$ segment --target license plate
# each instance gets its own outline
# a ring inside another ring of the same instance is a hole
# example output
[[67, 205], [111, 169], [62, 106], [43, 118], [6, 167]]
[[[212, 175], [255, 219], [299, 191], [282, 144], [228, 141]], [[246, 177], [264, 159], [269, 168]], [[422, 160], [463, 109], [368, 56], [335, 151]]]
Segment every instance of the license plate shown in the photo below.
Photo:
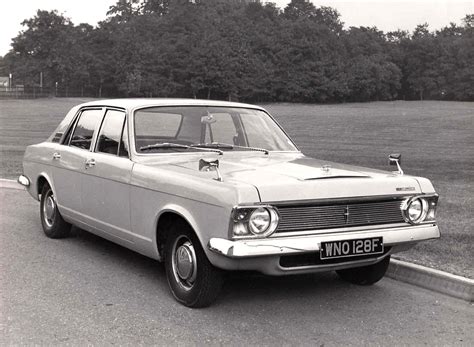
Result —
[[384, 252], [383, 239], [382, 237], [375, 237], [373, 238], [355, 239], [349, 240], [337, 241], [321, 242], [320, 259], [326, 259], [360, 256], [364, 255], [381, 254]]

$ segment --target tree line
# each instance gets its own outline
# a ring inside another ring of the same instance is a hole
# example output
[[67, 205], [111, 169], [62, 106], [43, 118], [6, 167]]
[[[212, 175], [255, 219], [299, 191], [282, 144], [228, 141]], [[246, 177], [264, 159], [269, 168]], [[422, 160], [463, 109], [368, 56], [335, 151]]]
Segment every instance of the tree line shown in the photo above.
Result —
[[439, 30], [430, 31], [427, 24], [421, 24], [411, 33], [406, 31], [384, 32], [374, 27], [352, 27], [345, 29], [340, 14], [331, 7], [317, 7], [307, 0], [293, 0], [282, 10], [274, 4], [248, 0], [120, 0], [108, 10], [106, 18], [95, 27], [87, 24], [74, 25], [70, 20], [57, 12], [38, 10], [35, 16], [22, 22], [25, 29], [12, 39], [12, 48], [0, 61], [0, 75], [13, 74], [16, 83], [28, 86], [60, 87], [86, 91], [90, 95], [105, 97], [123, 96], [212, 98], [255, 102], [272, 101], [303, 102], [339, 102], [408, 99], [474, 100], [474, 14], [466, 15], [461, 25], [451, 24]]

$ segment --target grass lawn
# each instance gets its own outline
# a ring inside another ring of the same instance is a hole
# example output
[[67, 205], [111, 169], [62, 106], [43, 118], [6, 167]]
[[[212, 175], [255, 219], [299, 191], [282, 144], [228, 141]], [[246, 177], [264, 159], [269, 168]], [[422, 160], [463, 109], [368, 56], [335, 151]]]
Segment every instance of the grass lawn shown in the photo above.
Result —
[[0, 178], [17, 178], [22, 169], [22, 159], [26, 146], [41, 142], [48, 138], [72, 106], [92, 100], [84, 98], [43, 98], [45, 99], [27, 100], [0, 100]]
[[[450, 272], [474, 278], [474, 151], [474, 103], [425, 101], [421, 102], [396, 102], [357, 103], [337, 105], [277, 104], [264, 105], [278, 120], [305, 154], [327, 160], [388, 170], [393, 170], [387, 163], [388, 153], [402, 152], [402, 166], [406, 174], [420, 175], [431, 179], [440, 196], [438, 219], [442, 235], [441, 239], [420, 244], [410, 251], [398, 254], [397, 257]], [[0, 140], [1, 160], [0, 177], [15, 178], [21, 171], [21, 161], [25, 145], [44, 141], [72, 106], [87, 100], [79, 98], [62, 98], [58, 99], [19, 100], [0, 100]]]

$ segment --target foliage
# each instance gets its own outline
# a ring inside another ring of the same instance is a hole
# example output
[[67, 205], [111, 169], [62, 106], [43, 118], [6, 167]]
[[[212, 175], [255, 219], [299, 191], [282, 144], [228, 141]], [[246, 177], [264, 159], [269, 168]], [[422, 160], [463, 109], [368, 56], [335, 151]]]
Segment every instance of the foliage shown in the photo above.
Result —
[[0, 60], [1, 74], [13, 73], [16, 83], [37, 87], [42, 73], [44, 86], [87, 90], [98, 96], [173, 96], [258, 101], [336, 102], [405, 99], [427, 99], [474, 100], [474, 54], [473, 15], [466, 15], [461, 26], [453, 24], [432, 33], [426, 24], [418, 26], [412, 34], [402, 31], [383, 33], [376, 28], [358, 27], [344, 28], [339, 13], [330, 7], [317, 7], [307, 0], [292, 0], [282, 11], [272, 3], [244, 0], [120, 0], [108, 10], [106, 18], [95, 27], [85, 24], [76, 25], [59, 13], [39, 10], [34, 17], [23, 22], [25, 30], [13, 39], [11, 51]]

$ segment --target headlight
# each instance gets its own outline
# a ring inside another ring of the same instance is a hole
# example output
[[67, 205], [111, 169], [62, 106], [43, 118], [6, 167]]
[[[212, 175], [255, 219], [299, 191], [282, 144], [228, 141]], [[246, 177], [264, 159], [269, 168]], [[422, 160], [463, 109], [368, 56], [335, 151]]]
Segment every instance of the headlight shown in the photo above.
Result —
[[264, 208], [258, 208], [251, 213], [249, 220], [249, 228], [252, 233], [256, 235], [260, 235], [264, 233], [269, 228], [271, 219], [270, 214], [268, 210]]
[[430, 223], [435, 221], [435, 217], [438, 198], [438, 195], [432, 195], [428, 196], [419, 196], [408, 199], [402, 208], [404, 217], [406, 221], [412, 224]]
[[421, 219], [426, 212], [426, 208], [427, 204], [426, 205], [426, 200], [417, 198], [417, 199], [412, 200], [408, 207], [408, 216], [411, 221], [415, 223]]
[[278, 225], [279, 219], [277, 211], [272, 206], [255, 206], [253, 207], [238, 207], [234, 209], [232, 217], [232, 237], [236, 238], [243, 237], [247, 238], [264, 237], [271, 235], [276, 229]]

